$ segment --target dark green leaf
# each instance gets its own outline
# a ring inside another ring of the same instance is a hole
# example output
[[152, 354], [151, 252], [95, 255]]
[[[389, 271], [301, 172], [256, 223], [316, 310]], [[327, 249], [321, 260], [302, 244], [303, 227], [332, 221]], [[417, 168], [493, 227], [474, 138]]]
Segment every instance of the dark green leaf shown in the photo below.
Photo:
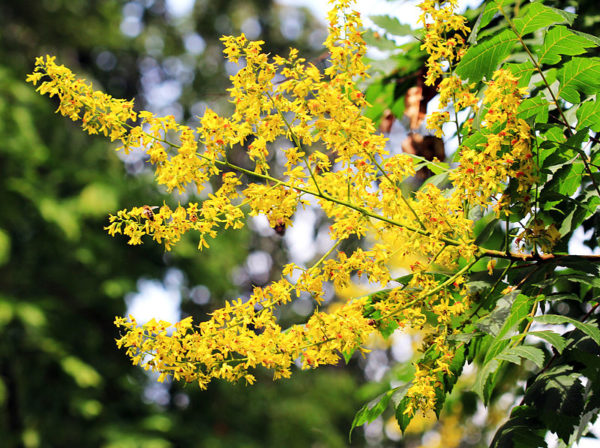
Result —
[[558, 315], [543, 315], [539, 316], [535, 316], [533, 320], [540, 323], [553, 324], [571, 324], [593, 339], [597, 344], [600, 344], [600, 331], [597, 327], [592, 324], [581, 322], [577, 320], [564, 316]]
[[540, 349], [536, 347], [528, 346], [518, 346], [504, 350], [496, 358], [508, 361], [514, 363], [518, 365], [521, 363], [520, 359], [523, 358], [530, 360], [540, 368], [542, 368], [544, 364], [545, 357], [544, 352]]
[[556, 433], [563, 441], [567, 442], [574, 431], [584, 408], [583, 386], [580, 380], [581, 373], [574, 371], [572, 367], [567, 365], [559, 365], [540, 374], [526, 390], [524, 401], [539, 410], [536, 419], [543, 423], [548, 430]]
[[535, 336], [540, 338], [551, 344], [561, 354], [567, 343], [565, 339], [560, 335], [552, 331], [548, 330], [543, 330], [541, 331], [530, 331], [527, 335]]
[[475, 243], [479, 246], [480, 246], [487, 242], [487, 241], [497, 227], [498, 225], [499, 219], [495, 219], [487, 224], [483, 230], [477, 236]]
[[[532, 407], [520, 406], [513, 409], [510, 420], [499, 428], [490, 444], [490, 448], [543, 448], [547, 447], [544, 437], [540, 433], [540, 429], [535, 426], [531, 420], [535, 421], [534, 418], [523, 417], [519, 415], [519, 411], [523, 408], [529, 409], [532, 414], [534, 411]], [[512, 415], [517, 413], [517, 417]]]
[[411, 400], [407, 397], [404, 397], [400, 402], [396, 408], [395, 415], [400, 428], [403, 433], [409, 424], [413, 417], [407, 413], [405, 411]]
[[410, 382], [408, 384], [391, 389], [381, 394], [363, 406], [356, 414], [352, 423], [349, 436], [350, 438], [354, 428], [373, 421], [386, 409], [390, 400], [394, 397], [395, 402], [401, 402], [401, 396], [404, 396], [410, 386]]

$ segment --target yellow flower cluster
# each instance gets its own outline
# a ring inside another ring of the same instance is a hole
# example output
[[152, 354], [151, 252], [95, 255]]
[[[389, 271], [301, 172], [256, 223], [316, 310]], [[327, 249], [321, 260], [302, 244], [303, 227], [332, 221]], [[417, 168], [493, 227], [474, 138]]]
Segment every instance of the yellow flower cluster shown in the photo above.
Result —
[[136, 114], [133, 110], [133, 101], [127, 101], [120, 99], [114, 99], [110, 96], [100, 91], [95, 91], [83, 80], [79, 79], [65, 66], [55, 64], [55, 56], [36, 57], [36, 68], [35, 72], [27, 76], [27, 81], [37, 85], [43, 77], [48, 76], [52, 81], [43, 81], [37, 90], [41, 95], [57, 96], [60, 102], [57, 112], [75, 121], [81, 120], [83, 129], [90, 134], [102, 134], [113, 141], [124, 138], [128, 130], [125, 124], [128, 120], [136, 120]]
[[425, 28], [425, 33], [421, 47], [429, 54], [426, 64], [428, 71], [425, 81], [426, 85], [434, 85], [436, 81], [444, 72], [444, 63], [449, 67], [457, 63], [464, 54], [466, 49], [465, 36], [470, 32], [470, 28], [466, 25], [466, 19], [462, 16], [455, 14], [454, 11], [457, 6], [457, 0], [425, 0], [418, 5], [422, 12], [419, 21]]
[[239, 299], [214, 312], [209, 320], [193, 326], [191, 316], [174, 325], [175, 330], [169, 335], [170, 323], [153, 320], [139, 327], [134, 318], [116, 318], [115, 323], [118, 327], [125, 329], [125, 334], [117, 341], [118, 347], [125, 347], [134, 365], [138, 364], [148, 370], [160, 372], [159, 382], [170, 375], [176, 380], [198, 383], [204, 389], [212, 379], [219, 378], [234, 382], [244, 379], [250, 385], [256, 380], [249, 371], [260, 365], [274, 371], [274, 379], [290, 377], [292, 365], [296, 359], [301, 359], [303, 368], [313, 368], [321, 365], [338, 363], [340, 353], [349, 352], [364, 344], [373, 329], [369, 320], [363, 316], [365, 298], [347, 303], [331, 313], [315, 312], [306, 324], [293, 326], [284, 331], [277, 325], [273, 312], [273, 307], [290, 301], [291, 285], [283, 280], [264, 288], [257, 288], [249, 300], [244, 302]]
[[479, 100], [473, 93], [474, 84], [469, 85], [453, 74], [453, 68], [461, 59], [467, 48], [465, 37], [470, 31], [465, 18], [454, 13], [457, 4], [455, 0], [427, 0], [419, 4], [421, 15], [419, 19], [425, 26], [425, 33], [422, 47], [429, 55], [426, 64], [428, 70], [425, 81], [426, 85], [435, 85], [441, 76], [442, 78], [437, 88], [440, 94], [438, 111], [431, 112], [427, 120], [427, 128], [434, 130], [437, 137], [443, 137], [442, 126], [451, 120], [450, 113], [444, 110], [452, 102], [455, 114], [464, 109], [471, 108], [473, 113], [477, 113]]
[[[219, 187], [205, 201], [172, 207], [135, 207], [110, 217], [108, 233], [127, 235], [130, 244], [140, 244], [146, 235], [170, 249], [188, 231], [199, 232], [199, 248], [208, 247], [207, 239], [216, 237], [220, 228], [242, 228], [246, 215], [265, 215], [272, 227], [290, 226], [296, 209], [310, 201], [317, 202], [330, 222], [330, 238], [336, 243], [312, 267], [286, 265], [281, 280], [255, 290], [249, 299], [230, 302], [199, 324], [186, 317], [170, 334], [170, 323], [151, 321], [139, 327], [134, 319], [117, 318], [116, 323], [124, 332], [118, 342], [135, 363], [179, 380], [194, 381], [204, 388], [214, 378], [253, 383], [253, 369], [261, 365], [272, 370], [275, 378], [288, 377], [295, 361], [307, 368], [338, 362], [340, 354], [360, 349], [371, 333], [387, 325], [425, 329], [424, 350], [438, 354], [418, 365], [417, 375], [408, 394], [412, 401], [407, 413], [434, 408], [436, 388], [449, 369], [457, 343], [450, 338], [452, 323], [462, 318], [470, 305], [464, 279], [478, 256], [466, 207], [487, 204], [509, 175], [519, 179], [519, 191], [526, 192], [533, 178], [533, 166], [529, 164], [529, 127], [515, 116], [522, 93], [511, 74], [500, 70], [486, 92], [485, 134], [488, 142], [481, 152], [465, 148], [459, 169], [451, 176], [458, 189], [449, 195], [430, 184], [413, 195], [404, 195], [400, 184], [415, 173], [414, 159], [406, 155], [388, 156], [384, 139], [362, 111], [368, 104], [356, 83], [367, 76], [359, 13], [349, 10], [352, 0], [338, 0], [329, 14], [328, 65], [322, 72], [292, 49], [287, 58], [262, 53], [262, 42], [249, 42], [244, 36], [223, 38], [225, 56], [232, 62], [244, 61], [228, 92], [235, 111], [228, 119], [208, 109], [196, 130], [175, 123], [173, 117], [157, 117], [148, 112], [133, 113], [133, 103], [111, 98], [78, 79], [51, 57], [37, 58], [35, 71], [29, 78], [42, 94], [59, 95], [59, 111], [74, 120], [81, 120], [84, 130], [119, 140], [124, 151], [143, 150], [156, 171], [156, 180], [170, 191], [201, 190], [210, 182]], [[464, 18], [452, 14], [456, 1], [426, 1], [421, 4], [426, 32], [424, 48], [430, 53], [428, 83], [433, 84], [442, 72], [441, 62], [456, 63], [465, 48], [461, 34], [468, 32]], [[333, 310], [315, 312], [305, 324], [282, 329], [277, 322], [276, 308], [307, 292], [321, 305], [326, 282], [342, 289], [356, 276], [389, 290], [343, 303]], [[447, 77], [440, 83], [443, 108], [453, 101], [455, 110], [479, 107], [470, 87], [455, 77]], [[400, 286], [393, 278], [392, 259], [398, 255], [417, 260], [410, 268], [412, 277]], [[348, 254], [337, 249], [340, 242], [352, 236], [362, 238], [369, 234], [374, 241]], [[251, 170], [231, 163], [227, 154], [233, 147], [242, 147], [253, 164]], [[283, 176], [275, 178], [269, 164], [275, 151], [282, 151], [286, 162]], [[281, 139], [287, 139], [286, 150], [276, 147]]]
[[535, 219], [516, 237], [515, 242], [519, 245], [528, 246], [534, 246], [545, 253], [551, 253], [552, 249], [558, 242], [562, 236], [554, 224], [546, 225], [540, 219]]
[[[504, 193], [509, 179], [515, 179], [520, 200], [528, 204], [530, 200], [528, 194], [535, 180], [530, 141], [530, 129], [524, 120], [517, 118], [517, 110], [526, 90], [517, 88], [518, 80], [508, 70], [498, 70], [486, 88], [483, 105], [486, 109], [481, 128], [487, 142], [482, 149], [460, 146], [460, 166], [449, 173], [455, 189], [446, 199], [437, 188], [429, 186], [418, 194], [415, 208], [425, 224], [425, 228], [438, 238], [431, 240], [430, 254], [435, 254], [434, 246], [438, 247], [441, 253], [432, 260], [446, 267], [461, 256], [468, 260], [473, 258], [477, 248], [468, 249], [469, 233], [455, 229], [472, 229], [465, 212], [472, 206], [489, 207], [496, 193]], [[465, 35], [470, 31], [464, 18], [453, 13], [457, 3], [453, 0], [448, 1], [426, 0], [419, 5], [422, 12], [420, 20], [426, 27], [422, 48], [428, 52], [426, 84], [433, 85], [443, 76], [438, 86], [440, 108], [428, 117], [427, 125], [439, 137], [443, 136], [442, 126], [452, 118], [446, 109], [452, 104], [457, 125], [457, 133], [472, 131], [470, 119], [461, 130], [458, 121], [458, 112], [470, 108], [473, 115], [477, 115], [480, 101], [474, 93], [475, 84], [468, 84], [455, 75], [453, 69], [466, 51]], [[453, 357], [453, 349], [448, 337], [451, 331], [450, 320], [462, 315], [469, 305], [468, 293], [459, 287], [465, 279], [460, 276], [453, 279], [458, 290], [451, 294], [447, 288], [437, 293], [438, 282], [421, 275], [417, 282], [422, 292], [417, 297], [425, 296], [428, 300], [417, 300], [414, 295], [407, 299], [412, 308], [410, 321], [425, 323], [425, 310], [437, 317], [437, 323], [425, 331], [424, 350], [434, 350], [438, 355], [427, 363], [417, 365], [415, 377], [407, 395], [412, 400], [404, 412], [412, 416], [417, 408], [425, 412], [435, 406], [435, 390], [442, 380], [442, 374], [450, 374], [448, 369]], [[493, 204], [498, 212], [512, 201], [506, 196]], [[444, 235], [452, 235], [453, 240], [464, 242], [458, 246], [444, 246]]]
[[[494, 73], [493, 80], [489, 81], [484, 94], [485, 115], [480, 127], [486, 140], [479, 148], [462, 148], [459, 169], [451, 174], [457, 193], [474, 205], [489, 206], [493, 196], [504, 191], [507, 181], [512, 178], [517, 184], [517, 199], [529, 206], [531, 201], [529, 191], [537, 179], [531, 146], [531, 131], [529, 126], [524, 120], [517, 117], [517, 110], [526, 92], [525, 88], [518, 88], [518, 79], [509, 70], [501, 69]], [[498, 214], [502, 210], [507, 213], [506, 206], [511, 200], [505, 196], [496, 202], [494, 206]]]
[[231, 200], [237, 198], [236, 187], [242, 183], [234, 173], [229, 172], [222, 175], [222, 185], [215, 194], [211, 194], [207, 200], [203, 201], [201, 207], [196, 203], [189, 203], [186, 208], [180, 205], [173, 211], [166, 203], [155, 212], [150, 206], [136, 207], [129, 211], [123, 209], [116, 214], [109, 217], [110, 223], [106, 228], [110, 235], [123, 234], [129, 237], [128, 244], [135, 245], [142, 243], [141, 238], [145, 235], [150, 235], [157, 242], [164, 245], [166, 250], [170, 250], [173, 244], [177, 243], [183, 234], [191, 230], [199, 231], [200, 237], [199, 248], [209, 247], [205, 237], [213, 238], [217, 236], [217, 229], [221, 226], [226, 228], [241, 229], [244, 225], [244, 214], [239, 206], [232, 204]]
[[451, 375], [450, 366], [457, 346], [449, 337], [452, 333], [452, 321], [460, 318], [471, 305], [468, 291], [465, 286], [465, 278], [460, 271], [442, 282], [432, 274], [418, 271], [425, 266], [415, 264], [412, 268], [415, 273], [406, 285], [392, 289], [384, 300], [377, 300], [372, 306], [382, 325], [397, 324], [401, 329], [409, 326], [420, 331], [423, 336], [422, 351], [437, 354], [415, 364], [416, 373], [411, 386], [406, 393], [411, 400], [404, 413], [412, 416], [417, 409], [426, 412], [435, 408], [436, 391], [443, 381], [444, 376]]
[[435, 131], [436, 136], [440, 137], [443, 136], [442, 126], [451, 120], [449, 112], [443, 110], [452, 102], [455, 114], [470, 107], [473, 114], [477, 114], [479, 107], [479, 100], [473, 92], [475, 84], [467, 84], [454, 74], [443, 78], [438, 87], [439, 95], [440, 93], [438, 110], [431, 113], [427, 120], [427, 128]]

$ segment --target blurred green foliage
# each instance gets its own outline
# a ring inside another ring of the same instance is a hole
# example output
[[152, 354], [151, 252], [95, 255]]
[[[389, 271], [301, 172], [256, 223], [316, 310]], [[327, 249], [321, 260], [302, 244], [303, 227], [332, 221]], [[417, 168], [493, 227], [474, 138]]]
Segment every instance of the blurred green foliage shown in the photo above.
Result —
[[[219, 34], [226, 32], [257, 31], [275, 53], [293, 44], [317, 53], [310, 45], [323, 34], [305, 11], [276, 7], [269, 1], [196, 1], [193, 9], [181, 16], [173, 15], [163, 1], [131, 1], [44, 0], [0, 3], [0, 197], [0, 432], [3, 446], [50, 447], [156, 447], [179, 446], [217, 447], [310, 446], [346, 446], [347, 428], [359, 403], [354, 396], [356, 381], [350, 372], [336, 369], [302, 373], [292, 380], [274, 383], [265, 375], [254, 388], [217, 384], [201, 393], [196, 386], [161, 385], [131, 364], [115, 346], [114, 316], [126, 313], [124, 297], [137, 289], [140, 278], [162, 279], [171, 268], [183, 272], [182, 311], [199, 317], [252, 284], [232, 286], [230, 270], [243, 264], [256, 242], [249, 232], [233, 232], [201, 254], [192, 240], [184, 241], [168, 255], [154, 245], [131, 247], [124, 240], [109, 238], [103, 229], [108, 212], [133, 205], [174, 200], [157, 192], [142, 160], [120, 160], [103, 139], [86, 136], [52, 111], [56, 107], [23, 83], [36, 55], [50, 53], [117, 97], [137, 97], [139, 105], [188, 119], [201, 112], [204, 102], [226, 107], [226, 72], [220, 56]], [[197, 305], [190, 298], [194, 285], [208, 286], [213, 302]]]

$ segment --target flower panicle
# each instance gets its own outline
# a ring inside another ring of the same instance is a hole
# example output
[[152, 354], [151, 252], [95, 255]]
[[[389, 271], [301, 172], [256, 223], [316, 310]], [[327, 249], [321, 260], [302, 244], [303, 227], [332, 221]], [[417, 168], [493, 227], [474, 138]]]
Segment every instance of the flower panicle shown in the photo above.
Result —
[[[385, 139], [363, 112], [369, 104], [357, 84], [368, 76], [360, 14], [350, 10], [352, 0], [336, 0], [329, 15], [329, 34], [324, 44], [329, 54], [327, 68], [320, 70], [291, 49], [287, 57], [269, 57], [262, 49], [264, 42], [251, 42], [243, 35], [222, 37], [225, 57], [243, 67], [230, 78], [229, 98], [234, 112], [226, 118], [208, 108], [196, 129], [177, 124], [173, 116], [159, 117], [148, 111], [135, 112], [133, 101], [118, 100], [96, 90], [50, 57], [37, 58], [35, 71], [27, 78], [41, 93], [60, 98], [58, 112], [82, 124], [83, 130], [118, 141], [123, 151], [142, 150], [154, 168], [156, 180], [170, 192], [202, 191], [209, 183], [214, 187], [202, 202], [138, 206], [109, 216], [108, 234], [126, 236], [130, 245], [139, 245], [147, 236], [170, 250], [188, 231], [198, 232], [200, 250], [223, 229], [243, 227], [247, 216], [264, 215], [272, 228], [280, 233], [294, 224], [295, 211], [309, 203], [318, 204], [330, 222], [329, 237], [337, 243], [312, 266], [285, 265], [282, 279], [255, 290], [249, 299], [231, 301], [198, 324], [187, 318], [175, 324], [152, 320], [140, 326], [133, 318], [117, 318], [115, 323], [123, 332], [117, 342], [134, 364], [160, 373], [160, 382], [167, 378], [197, 383], [204, 389], [213, 378], [254, 383], [256, 367], [270, 368], [275, 378], [288, 378], [295, 362], [305, 369], [339, 362], [340, 356], [362, 348], [372, 334], [385, 327], [416, 328], [425, 332], [424, 344], [440, 355], [418, 366], [415, 380], [407, 395], [412, 401], [406, 413], [434, 408], [436, 387], [449, 369], [456, 343], [450, 336], [453, 323], [462, 318], [471, 305], [464, 271], [442, 282], [431, 271], [457, 271], [460, 258], [473, 264], [477, 253], [467, 207], [488, 204], [492, 196], [503, 190], [507, 175], [519, 178], [520, 194], [525, 195], [536, 177], [530, 160], [530, 129], [515, 114], [523, 94], [509, 72], [497, 71], [481, 105], [473, 93], [474, 86], [444, 72], [441, 63], [456, 64], [466, 49], [465, 34], [469, 31], [464, 19], [454, 14], [455, 1], [425, 0], [421, 5], [426, 33], [423, 48], [429, 52], [427, 84], [439, 83], [441, 107], [454, 106], [454, 111], [483, 108], [486, 145], [481, 151], [463, 148], [459, 167], [449, 175], [457, 186], [455, 194], [447, 194], [431, 183], [408, 197], [402, 192], [401, 183], [415, 174], [415, 159], [407, 155], [389, 155]], [[282, 329], [277, 321], [277, 309], [302, 295], [313, 297], [315, 310], [304, 324]], [[338, 292], [358, 278], [389, 289], [332, 305], [324, 292], [329, 284]], [[410, 259], [410, 280], [400, 287], [393, 275], [396, 258]], [[342, 240], [370, 237], [368, 245], [346, 253], [337, 247]], [[430, 120], [438, 132], [451, 115], [442, 110]], [[248, 165], [236, 166], [229, 155], [231, 151], [244, 151]], [[276, 153], [285, 169], [282, 175], [271, 167]], [[555, 238], [552, 229], [538, 231], [549, 239]]]

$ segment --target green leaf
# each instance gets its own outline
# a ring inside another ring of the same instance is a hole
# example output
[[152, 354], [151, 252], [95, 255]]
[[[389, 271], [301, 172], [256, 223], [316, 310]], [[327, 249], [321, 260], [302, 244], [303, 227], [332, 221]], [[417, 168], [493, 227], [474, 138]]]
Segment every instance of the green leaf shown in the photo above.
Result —
[[395, 416], [401, 430], [403, 434], [413, 417], [405, 412], [406, 409], [410, 402], [410, 400], [408, 397], [404, 397], [400, 402], [396, 408]]
[[518, 294], [513, 303], [508, 317], [496, 337], [498, 339], [502, 339], [517, 327], [520, 322], [527, 316], [531, 309], [531, 305], [534, 300], [533, 298], [522, 294]]
[[343, 356], [346, 363], [347, 364], [349, 363], [353, 355], [358, 347], [356, 347], [352, 349], [347, 351], [342, 352], [342, 356]]
[[511, 311], [512, 304], [519, 293], [518, 291], [513, 291], [497, 300], [495, 308], [492, 312], [475, 323], [476, 327], [481, 331], [492, 336], [496, 337], [499, 333]]
[[544, 98], [539, 95], [532, 98], [525, 99], [520, 105], [518, 109], [518, 117], [524, 119], [535, 116], [535, 123], [547, 123], [548, 119], [548, 113], [549, 105], [548, 101]]
[[522, 9], [520, 17], [514, 20], [514, 26], [520, 36], [522, 36], [554, 24], [569, 22], [567, 16], [565, 16], [564, 12], [544, 5], [541, 3], [530, 3]]
[[393, 319], [389, 319], [384, 322], [380, 320], [380, 324], [378, 326], [378, 330], [382, 337], [386, 340], [391, 336], [398, 327], [398, 323], [394, 320]]
[[[467, 147], [475, 151], [479, 151], [479, 147], [485, 145], [487, 142], [487, 136], [480, 131], [476, 131], [471, 135], [464, 139], [462, 143], [464, 147]], [[460, 160], [459, 157], [455, 157], [454, 163]], [[456, 155], [460, 157], [460, 151], [456, 151]]]
[[[451, 392], [453, 388], [461, 374], [466, 361], [466, 349], [464, 344], [463, 344], [455, 351], [454, 356], [449, 366], [450, 374], [444, 374], [443, 379], [444, 388], [443, 389], [444, 394]], [[444, 396], [441, 400], [443, 404]]]
[[519, 63], [509, 63], [504, 65], [504, 67], [510, 70], [515, 76], [519, 78], [518, 83], [518, 87], [528, 87], [532, 76], [536, 69], [531, 61], [526, 61]]
[[478, 17], [476, 22], [471, 32], [467, 41], [471, 45], [477, 44], [477, 38], [479, 31], [485, 28], [493, 19], [500, 11], [500, 7], [507, 6], [515, 2], [513, 0], [498, 0], [494, 1], [490, 1], [485, 3], [485, 7]]
[[535, 336], [539, 338], [544, 340], [550, 344], [561, 354], [564, 348], [565, 348], [567, 343], [565, 339], [560, 335], [552, 331], [548, 330], [543, 330], [541, 331], [532, 331], [528, 332], [528, 335]]
[[565, 316], [557, 315], [542, 315], [533, 317], [533, 320], [536, 322], [548, 324], [571, 324], [584, 333], [590, 337], [598, 344], [600, 344], [600, 330], [595, 326], [591, 324], [584, 323], [574, 319]]
[[444, 173], [437, 174], [428, 178], [421, 186], [418, 190], [423, 190], [426, 185], [430, 184], [439, 188], [442, 189], [444, 185], [446, 185], [449, 181], [449, 173], [447, 172], [442, 172]]
[[504, 350], [500, 353], [497, 355], [495, 359], [498, 359], [503, 361], [507, 361], [520, 366], [522, 357], [515, 353], [512, 353], [511, 349], [506, 348], [506, 350]]
[[405, 154], [412, 158], [415, 165], [415, 169], [417, 170], [424, 167], [428, 167], [434, 174], [438, 174], [447, 173], [450, 169], [449, 163], [440, 162], [436, 162], [430, 161], [420, 156], [413, 154]]
[[401, 23], [396, 17], [392, 17], [388, 15], [372, 15], [368, 17], [373, 23], [379, 27], [384, 29], [386, 32], [396, 36], [403, 36], [411, 34], [412, 30], [410, 25]]
[[384, 51], [389, 51], [398, 49], [398, 45], [394, 41], [387, 38], [379, 34], [375, 34], [372, 30], [368, 30], [362, 35], [367, 45], [378, 49]]
[[407, 383], [407, 384], [391, 389], [381, 394], [363, 406], [356, 414], [352, 423], [349, 436], [350, 438], [354, 428], [373, 421], [386, 409], [390, 400], [392, 399], [394, 403], [401, 403], [402, 399], [412, 383]]
[[488, 39], [470, 47], [456, 68], [456, 73], [463, 79], [467, 79], [471, 81], [478, 81], [483, 78], [490, 79], [493, 73], [501, 62], [507, 58], [514, 46], [519, 40], [511, 30], [503, 30], [503, 31]]
[[575, 104], [580, 102], [580, 93], [587, 95], [592, 95], [599, 91], [600, 85], [600, 58], [596, 57], [575, 57], [564, 65], [558, 72], [557, 78], [561, 86], [556, 95], [569, 102]]
[[530, 311], [534, 299], [528, 296], [522, 294], [518, 294], [513, 303], [509, 314], [501, 328], [491, 344], [489, 349], [485, 356], [484, 363], [488, 362], [501, 352], [502, 352], [509, 342], [505, 338], [510, 332], [515, 331], [518, 325], [526, 318]]
[[556, 26], [549, 30], [544, 39], [544, 43], [538, 53], [540, 63], [547, 64], [555, 64], [561, 61], [561, 55], [577, 55], [585, 52], [587, 48], [595, 46], [595, 44], [588, 39], [584, 37], [574, 33], [565, 26]]
[[500, 220], [497, 218], [495, 218], [495, 214], [490, 214], [475, 222], [474, 234], [476, 237], [475, 244], [480, 246], [486, 242], [492, 234], [497, 227]]
[[545, 357], [544, 352], [540, 349], [536, 347], [528, 346], [518, 346], [506, 350], [499, 354], [496, 358], [511, 362], [520, 365], [522, 358], [530, 360], [540, 368], [542, 368], [544, 364]]
[[484, 28], [488, 25], [498, 12], [498, 10], [494, 2], [488, 2], [485, 7], [478, 17], [468, 38], [467, 43], [471, 45], [477, 44], [477, 36], [480, 30]]
[[[413, 363], [398, 363], [396, 366], [392, 367], [392, 374], [395, 379], [404, 383], [412, 381], [414, 378], [416, 369]], [[397, 403], [394, 404], [397, 406]]]
[[551, 206], [551, 202], [545, 196], [550, 193], [557, 193], [566, 197], [570, 197], [581, 186], [581, 177], [584, 170], [584, 167], [582, 163], [574, 163], [577, 159], [575, 157], [565, 163], [552, 174], [549, 177], [546, 184], [540, 194], [540, 203]]
[[587, 101], [581, 104], [576, 113], [578, 121], [577, 126], [577, 130], [586, 127], [592, 128], [591, 129], [596, 132], [600, 132], [600, 103], [596, 98], [592, 101]]
[[482, 369], [478, 372], [473, 387], [473, 391], [481, 398], [483, 402], [487, 404], [489, 397], [489, 389], [490, 388], [486, 389], [486, 384], [489, 377], [491, 375], [497, 371], [501, 364], [498, 360], [495, 359], [484, 365]]
[[[558, 230], [561, 236], [565, 236], [578, 228], [582, 224], [586, 217], [587, 213], [587, 209], [575, 201], [572, 201], [571, 204], [572, 204], [566, 215], [562, 221], [560, 226]], [[559, 204], [558, 208], [563, 208], [559, 206], [562, 204]]]
[[546, 301], [557, 301], [572, 300], [581, 301], [580, 297], [578, 295], [571, 293], [554, 293], [556, 294], [551, 294], [546, 296]]
[[557, 273], [557, 279], [568, 280], [566, 281], [578, 283], [592, 287], [600, 288], [600, 278], [595, 275], [587, 275], [580, 273], [574, 272], [570, 270], [565, 270]]
[[[543, 351], [537, 347], [527, 346], [508, 347], [504, 345], [499, 353], [498, 352], [488, 361], [484, 365], [482, 369], [478, 371], [474, 385], [472, 390], [486, 403], [487, 403], [494, 387], [494, 381], [488, 381], [490, 377], [496, 373], [501, 366], [503, 361], [507, 361], [519, 365], [521, 364], [521, 359], [527, 359], [533, 362], [541, 369], [544, 364], [545, 355]], [[486, 359], [489, 355], [489, 351], [486, 355]], [[506, 340], [502, 342], [510, 342]]]
[[[495, 307], [491, 313], [475, 322], [475, 325], [477, 329], [486, 334], [495, 337], [500, 330], [505, 320], [509, 314], [513, 302], [518, 293], [512, 292], [496, 300]], [[491, 282], [486, 281], [484, 286], [482, 283], [481, 290], [491, 286]], [[476, 284], [477, 288], [481, 285]], [[470, 287], [472, 282], [468, 283]], [[479, 289], [475, 288], [476, 292]]]
[[583, 32], [576, 30], [570, 30], [574, 33], [592, 42], [597, 46], [600, 46], [600, 38], [594, 35], [593, 35]]

